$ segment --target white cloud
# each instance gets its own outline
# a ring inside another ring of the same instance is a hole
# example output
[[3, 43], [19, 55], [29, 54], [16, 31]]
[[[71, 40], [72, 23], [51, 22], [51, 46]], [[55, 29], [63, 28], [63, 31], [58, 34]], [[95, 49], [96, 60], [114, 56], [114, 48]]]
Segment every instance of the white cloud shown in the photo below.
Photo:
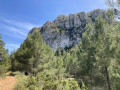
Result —
[[21, 45], [13, 44], [8, 44], [4, 46], [6, 47], [4, 48], [9, 49], [9, 53], [10, 53], [15, 50], [17, 50], [20, 46]]
[[[1, 28], [7, 31], [10, 31], [9, 36], [10, 35], [13, 37], [12, 33], [13, 34], [14, 32], [14, 36], [18, 36], [16, 38], [20, 37], [20, 39], [23, 35], [24, 36], [26, 37], [29, 31], [34, 27], [38, 27], [39, 26], [28, 22], [21, 22], [14, 20], [10, 20], [3, 17], [0, 17], [0, 22], [2, 22], [2, 24], [0, 24], [0, 28]], [[9, 32], [4, 32], [6, 31], [2, 32], [2, 33], [6, 34], [5, 33], [7, 33]], [[7, 34], [5, 35], [7, 35], [9, 34]]]
[[19, 48], [20, 45], [13, 44], [9, 44], [5, 46], [10, 47]]
[[[16, 50], [20, 47], [20, 43], [23, 39], [24, 41], [29, 31], [34, 27], [38, 27], [39, 26], [25, 21], [21, 22], [17, 20], [11, 20], [0, 16], [0, 33], [3, 34], [4, 37], [2, 38], [4, 38], [8, 41], [4, 43], [6, 43], [5, 48], [10, 50], [8, 51], [10, 52], [14, 50]], [[17, 43], [18, 44], [13, 44], [13, 43]], [[12, 44], [11, 42], [12, 40]], [[18, 43], [19, 41], [19, 45]], [[16, 41], [13, 41], [14, 40]]]
[[27, 22], [19, 22], [11, 20], [6, 20], [4, 21], [10, 24], [14, 25], [20, 28], [22, 28], [26, 30], [30, 30], [34, 27], [36, 27], [38, 26]]
[[24, 36], [27, 36], [27, 34], [26, 34], [19, 29], [14, 27], [9, 26], [0, 24], [1, 27], [13, 32], [14, 33], [18, 33]]
[[37, 27], [39, 26], [28, 22], [21, 22], [14, 20], [9, 20], [5, 18], [1, 17], [2, 20], [7, 23], [13, 25], [18, 26], [16, 27], [21, 28], [28, 31], [32, 29], [33, 27]]
[[[20, 46], [20, 41], [21, 43], [24, 39], [25, 40], [26, 37], [30, 30], [35, 27], [37, 27], [39, 26], [25, 21], [21, 22], [17, 20], [12, 20], [14, 19], [11, 20], [0, 16], [0, 33], [3, 34], [3, 38], [6, 39], [7, 42], [4, 43], [6, 43], [5, 48], [10, 50], [8, 51], [10, 52], [14, 50], [17, 50]], [[13, 43], [17, 43], [18, 44], [13, 44]], [[13, 41], [14, 40], [16, 41]]]

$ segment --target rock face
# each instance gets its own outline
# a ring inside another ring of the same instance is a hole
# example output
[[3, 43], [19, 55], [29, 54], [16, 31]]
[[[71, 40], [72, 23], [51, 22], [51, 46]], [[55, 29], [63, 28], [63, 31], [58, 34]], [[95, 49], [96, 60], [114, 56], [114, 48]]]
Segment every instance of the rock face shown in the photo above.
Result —
[[41, 32], [43, 39], [46, 43], [48, 45], [55, 50], [57, 50], [57, 48], [64, 48], [66, 46], [72, 46], [72, 47], [77, 44], [79, 44], [82, 36], [82, 34], [84, 31], [84, 29], [87, 23], [92, 23], [96, 22], [97, 17], [100, 15], [102, 15], [103, 18], [107, 18], [111, 16], [107, 15], [106, 11], [98, 9], [87, 13], [83, 12], [72, 14], [68, 15], [70, 16], [62, 15], [58, 16], [54, 21], [50, 21], [46, 22], [43, 26], [39, 28], [35, 28], [30, 31], [30, 33], [34, 33], [32, 32], [37, 29], [38, 30]]

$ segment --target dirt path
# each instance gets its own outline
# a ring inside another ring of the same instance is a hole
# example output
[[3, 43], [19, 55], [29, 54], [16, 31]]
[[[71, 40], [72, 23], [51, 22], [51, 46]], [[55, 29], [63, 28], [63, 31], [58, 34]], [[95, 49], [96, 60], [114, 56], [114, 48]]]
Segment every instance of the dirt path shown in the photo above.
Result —
[[14, 87], [17, 81], [16, 77], [15, 76], [11, 76], [7, 75], [6, 78], [7, 79], [3, 79], [1, 80], [0, 78], [0, 90], [13, 90]]

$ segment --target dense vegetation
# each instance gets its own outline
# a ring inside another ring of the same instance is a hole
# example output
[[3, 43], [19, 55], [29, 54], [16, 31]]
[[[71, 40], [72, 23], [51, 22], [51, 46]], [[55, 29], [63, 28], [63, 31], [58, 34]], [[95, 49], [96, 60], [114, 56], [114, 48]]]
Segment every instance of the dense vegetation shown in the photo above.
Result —
[[1, 39], [1, 35], [0, 38], [0, 77], [4, 78], [6, 75], [5, 74], [9, 68], [10, 66], [10, 62], [9, 57], [8, 50], [6, 50], [4, 46], [5, 44]]
[[[115, 21], [111, 19], [113, 21], [109, 21], [109, 19], [103, 19], [102, 16], [99, 16], [94, 24], [88, 23], [85, 28], [85, 32], [83, 33], [82, 38], [80, 44], [71, 49], [63, 49], [61, 50], [59, 49], [55, 52], [48, 46], [45, 43], [42, 38], [41, 33], [36, 30], [33, 34], [29, 34], [27, 38], [21, 45], [19, 49], [13, 52], [12, 52], [10, 56], [8, 56], [7, 50], [4, 49], [4, 44], [2, 40], [0, 40], [0, 74], [1, 76], [5, 74], [6, 73], [8, 69], [14, 72], [15, 71], [20, 71], [22, 74], [24, 71], [27, 76], [28, 74], [27, 78], [21, 81], [16, 85], [15, 90], [120, 90], [120, 22]], [[110, 11], [107, 12], [111, 15]]]
[[105, 0], [107, 5], [112, 9], [114, 14], [115, 18], [120, 19], [120, 0]]

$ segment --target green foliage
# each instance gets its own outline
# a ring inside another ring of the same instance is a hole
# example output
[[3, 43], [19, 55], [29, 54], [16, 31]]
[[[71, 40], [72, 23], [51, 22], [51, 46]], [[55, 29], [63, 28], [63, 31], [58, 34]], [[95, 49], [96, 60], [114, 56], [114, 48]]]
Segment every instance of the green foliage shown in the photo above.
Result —
[[106, 2], [106, 3], [111, 10], [112, 8], [113, 13], [115, 17], [116, 18], [120, 19], [120, 9], [119, 11], [120, 5], [120, 0], [105, 0]]
[[10, 62], [11, 65], [10, 70], [12, 71], [16, 71], [19, 67], [17, 66], [21, 66], [17, 64], [19, 64], [15, 58], [15, 55], [16, 51], [13, 51], [12, 53], [11, 51], [10, 58], [11, 64]]
[[9, 58], [8, 51], [9, 50], [6, 50], [4, 46], [5, 45], [4, 42], [1, 40], [1, 36], [0, 38], [0, 77], [5, 77], [6, 74], [5, 74], [9, 68], [10, 66]]
[[48, 68], [48, 62], [53, 58], [52, 55], [54, 54], [52, 50], [44, 43], [46, 42], [43, 42], [42, 37], [38, 31], [36, 31], [32, 34], [34, 35], [30, 35], [30, 33], [27, 38], [21, 46], [16, 52], [15, 55], [15, 59], [22, 65], [21, 70], [30, 72], [31, 73], [36, 74], [38, 72], [44, 71], [43, 70]]
[[[36, 77], [32, 76], [31, 75], [28, 79], [18, 83], [18, 84], [15, 88], [14, 90], [80, 90], [80, 89], [76, 81], [61, 80], [58, 80], [56, 76], [54, 75], [45, 74], [47, 75], [43, 74], [40, 74], [39, 72]], [[83, 88], [82, 90], [84, 90]]]
[[[18, 83], [15, 89], [16, 90], [88, 90], [119, 90], [120, 88], [120, 59], [120, 27], [120, 23], [118, 22], [109, 21], [109, 17], [111, 21], [113, 19], [111, 10], [106, 13], [109, 15], [107, 19], [102, 19], [104, 18], [100, 15], [97, 19], [93, 24], [89, 23], [85, 26], [85, 31], [82, 35], [82, 40], [81, 38], [80, 44], [71, 49], [67, 48], [67, 50], [63, 49], [62, 50], [58, 49], [55, 53], [49, 48], [42, 39], [42, 37], [39, 32], [35, 31], [32, 35], [28, 35], [28, 37], [17, 51], [11, 54], [10, 59], [11, 57], [11, 66], [13, 70], [26, 71], [30, 72], [32, 75], [30, 76], [25, 80]], [[16, 66], [19, 65], [19, 68]]]
[[55, 33], [56, 32], [59, 34], [64, 34], [65, 30], [61, 28], [56, 27], [56, 28], [51, 31], [51, 32]]

